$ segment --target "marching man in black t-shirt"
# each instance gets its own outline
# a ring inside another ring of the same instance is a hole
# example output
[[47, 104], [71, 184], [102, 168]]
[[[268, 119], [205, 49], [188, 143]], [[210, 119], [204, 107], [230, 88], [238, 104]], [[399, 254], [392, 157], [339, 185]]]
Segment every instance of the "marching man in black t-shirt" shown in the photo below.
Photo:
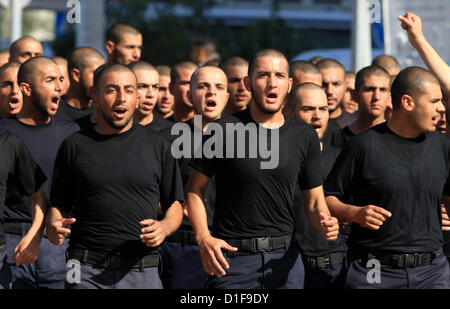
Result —
[[[345, 247], [342, 241], [342, 233], [337, 241], [326, 241], [323, 237], [320, 232], [313, 228], [309, 222], [305, 213], [300, 188], [296, 188], [294, 203], [297, 212], [294, 238], [298, 245], [303, 259], [305, 270], [305, 289], [317, 289], [342, 288], [345, 277]], [[293, 112], [295, 117], [305, 122], [313, 127], [316, 131], [321, 141], [321, 151], [322, 173], [324, 181], [325, 181], [341, 149], [323, 142], [324, 133], [327, 129], [329, 117], [327, 97], [323, 89], [312, 81], [294, 86], [289, 96], [288, 103], [289, 107]]]
[[398, 74], [391, 87], [393, 110], [392, 118], [386, 123], [382, 123], [351, 139], [338, 158], [326, 184], [327, 203], [332, 213], [342, 220], [354, 222], [348, 241], [349, 249], [348, 255], [349, 265], [346, 282], [347, 288], [449, 288], [449, 268], [448, 263], [442, 252], [441, 210], [440, 203], [442, 196], [446, 201], [450, 192], [449, 172], [450, 152], [450, 138], [436, 131], [435, 127], [444, 109], [441, 90], [438, 80], [431, 72], [419, 67], [409, 67]]
[[[294, 225], [293, 198], [296, 184], [301, 186], [307, 214], [314, 227], [322, 232], [328, 240], [336, 239], [338, 234], [338, 221], [330, 216], [323, 194], [320, 161], [320, 147], [317, 135], [313, 128], [300, 121], [284, 115], [281, 110], [292, 84], [289, 74], [289, 65], [284, 55], [278, 51], [269, 49], [258, 52], [249, 64], [249, 76], [245, 78], [246, 88], [252, 91], [253, 102], [250, 108], [234, 114], [228, 115], [209, 125], [215, 132], [212, 142], [208, 138], [203, 145], [204, 155], [195, 157], [191, 163], [193, 170], [186, 189], [186, 204], [190, 220], [194, 229], [204, 269], [210, 276], [209, 288], [303, 288], [304, 270], [298, 248], [291, 242]], [[205, 189], [212, 176], [216, 178], [216, 198], [212, 236], [208, 229], [203, 198]]]
[[343, 131], [347, 139], [348, 139], [367, 130], [368, 129], [385, 121], [385, 112], [387, 107], [390, 102], [390, 77], [388, 72], [381, 67], [375, 66], [367, 66], [357, 72], [355, 79], [355, 89], [351, 91], [354, 100], [358, 105], [357, 117], [355, 121], [348, 126], [344, 127]]
[[[137, 82], [135, 74], [127, 67], [119, 64], [107, 64], [98, 68], [94, 75], [94, 90], [92, 94], [98, 112], [98, 123], [67, 138], [60, 147], [55, 165], [47, 227], [50, 240], [59, 245], [71, 231], [68, 253], [69, 265], [74, 267], [67, 272], [66, 288], [163, 288], [158, 274], [159, 256], [159, 247], [166, 237], [178, 228], [182, 219], [183, 190], [178, 165], [171, 155], [170, 144], [164, 137], [133, 122], [133, 115], [137, 105]], [[159, 202], [165, 215], [161, 221], [156, 220]], [[71, 223], [72, 229], [66, 228]], [[72, 217], [66, 216], [71, 212]]]
[[43, 185], [47, 178], [32, 157], [28, 149], [20, 139], [11, 133], [4, 130], [0, 130], [0, 289], [7, 289], [11, 288], [11, 271], [9, 267], [5, 256], [7, 252], [6, 243], [4, 213], [5, 206], [4, 202], [8, 194], [16, 194], [22, 196], [30, 196], [31, 206], [33, 209], [33, 222], [30, 228], [13, 251], [11, 258], [17, 265], [33, 263], [38, 257], [38, 251], [44, 228], [44, 220], [47, 209], [48, 198], [47, 193]]

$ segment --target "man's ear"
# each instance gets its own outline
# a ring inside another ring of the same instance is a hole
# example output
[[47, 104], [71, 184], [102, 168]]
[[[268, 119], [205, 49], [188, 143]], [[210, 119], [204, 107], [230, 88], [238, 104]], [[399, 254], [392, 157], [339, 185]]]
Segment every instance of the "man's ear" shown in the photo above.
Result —
[[293, 83], [293, 78], [290, 77], [289, 80], [288, 93], [290, 93], [292, 89]]
[[32, 89], [29, 83], [23, 82], [21, 83], [20, 83], [19, 87], [23, 95], [26, 96], [30, 97], [32, 94]]
[[80, 70], [79, 70], [75, 68], [73, 68], [70, 72], [70, 76], [73, 81], [74, 79], [74, 81], [79, 83], [80, 82], [80, 78], [81, 74]]
[[350, 89], [346, 91], [350, 91], [351, 99], [353, 101], [359, 104], [358, 96], [358, 92], [354, 89]]
[[90, 86], [92, 87], [89, 87], [89, 93], [92, 100], [92, 101], [96, 107], [97, 108], [99, 108], [97, 104], [98, 97], [96, 92], [94, 88], [94, 87]]
[[108, 51], [106, 52], [110, 55], [113, 54], [114, 49], [115, 47], [115, 43], [109, 40], [105, 42], [105, 49]]
[[407, 94], [403, 94], [401, 98], [401, 105], [405, 110], [410, 112], [414, 111], [415, 107], [415, 102], [413, 97]]
[[251, 92], [251, 79], [247, 76], [245, 76], [244, 79], [244, 83], [246, 90]]

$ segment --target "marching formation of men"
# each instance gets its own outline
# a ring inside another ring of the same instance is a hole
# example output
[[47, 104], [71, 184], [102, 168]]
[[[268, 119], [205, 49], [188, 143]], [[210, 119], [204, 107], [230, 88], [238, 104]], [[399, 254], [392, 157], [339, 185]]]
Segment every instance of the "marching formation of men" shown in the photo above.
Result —
[[[236, 56], [222, 61], [210, 41], [194, 43], [191, 61], [178, 62], [171, 68], [142, 61], [142, 32], [123, 22], [108, 28], [105, 45], [107, 60], [92, 47], [77, 47], [66, 57], [45, 58], [41, 43], [28, 35], [12, 43], [0, 69], [0, 289], [204, 289], [357, 289], [450, 288], [450, 217], [450, 141], [445, 114], [450, 93], [450, 69], [423, 36], [421, 18], [410, 12], [398, 18], [428, 69], [415, 66], [401, 69], [396, 59], [384, 54], [357, 72], [349, 72], [334, 58], [290, 61], [277, 49], [261, 49], [250, 60]], [[70, 280], [68, 262], [78, 264], [78, 280]], [[379, 280], [368, 280], [374, 261], [379, 264]]]

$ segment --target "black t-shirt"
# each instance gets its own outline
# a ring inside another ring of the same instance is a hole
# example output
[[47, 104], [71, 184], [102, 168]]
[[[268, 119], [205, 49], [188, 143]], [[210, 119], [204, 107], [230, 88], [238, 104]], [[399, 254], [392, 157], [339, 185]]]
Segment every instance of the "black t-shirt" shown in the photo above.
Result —
[[357, 117], [357, 113], [351, 114], [342, 109], [342, 111], [341, 115], [336, 118], [333, 118], [334, 121], [338, 124], [340, 128], [343, 128], [351, 124], [355, 121]]
[[123, 133], [114, 135], [103, 135], [96, 132], [93, 126], [72, 135], [62, 143], [56, 159], [52, 187], [51, 204], [65, 212], [71, 211], [77, 220], [72, 227], [70, 243], [71, 248], [86, 249], [103, 254], [119, 251], [127, 253], [132, 252], [139, 255], [153, 250], [140, 241], [141, 229], [139, 222], [145, 219], [156, 219], [159, 201], [164, 213], [176, 200], [183, 202], [184, 196], [178, 165], [171, 155], [170, 144], [163, 136], [138, 124], [134, 124], [131, 129]]
[[[57, 118], [53, 118], [49, 124], [35, 126], [26, 124], [13, 117], [0, 120], [0, 128], [10, 132], [19, 137], [27, 147], [34, 159], [48, 178], [48, 182], [45, 184], [47, 192], [49, 192], [53, 171], [53, 167], [58, 149], [63, 140], [68, 136], [79, 130], [78, 125], [72, 121], [65, 119]], [[5, 220], [8, 222], [24, 222], [31, 223], [32, 216], [29, 198], [13, 192], [9, 192], [6, 199]]]
[[347, 142], [349, 140], [353, 137], [357, 135], [358, 134], [353, 133], [350, 129], [349, 126], [346, 126], [346, 127], [342, 129], [342, 133], [343, 132]]
[[336, 147], [341, 148], [345, 145], [346, 141], [344, 134], [341, 129], [337, 123], [334, 119], [329, 119], [327, 128], [323, 135], [322, 140], [323, 145], [330, 145]]
[[[302, 190], [312, 189], [322, 184], [320, 161], [320, 146], [317, 134], [313, 128], [301, 121], [285, 115], [285, 122], [279, 129], [267, 130], [261, 128], [251, 117], [248, 109], [226, 116], [211, 124], [207, 127], [213, 129], [217, 123], [222, 129], [224, 139], [217, 138], [216, 149], [222, 150], [225, 158], [194, 158], [191, 162], [191, 166], [209, 177], [215, 175], [216, 185], [216, 200], [214, 214], [213, 235], [225, 239], [239, 239], [270, 236], [292, 235], [294, 226], [294, 215], [293, 202], [295, 186], [299, 183]], [[274, 143], [272, 153], [262, 155], [261, 150], [269, 149], [273, 137]], [[252, 131], [251, 127], [255, 128], [251, 135], [243, 130]], [[236, 131], [246, 138], [238, 138]], [[211, 138], [206, 138], [205, 143], [209, 143]], [[230, 128], [236, 128], [233, 134]], [[279, 138], [277, 143], [275, 138], [278, 134]], [[222, 148], [219, 141], [223, 141]], [[275, 159], [278, 154], [278, 163]], [[236, 137], [231, 139], [232, 134]]]
[[347, 243], [351, 246], [365, 249], [389, 251], [406, 253], [419, 252], [430, 252], [438, 249], [442, 246], [441, 215], [440, 202], [442, 195], [450, 195], [450, 187], [448, 182], [450, 158], [450, 137], [438, 132], [423, 134], [414, 139], [409, 139], [398, 136], [389, 129], [386, 123], [382, 123], [352, 138], [340, 154], [326, 182], [326, 195], [333, 195], [345, 202], [351, 197], [354, 201], [353, 205], [365, 206], [371, 204], [381, 207], [391, 212], [392, 216], [385, 221], [378, 231], [364, 228], [354, 223]]
[[158, 132], [164, 130], [170, 130], [170, 129], [174, 123], [174, 122], [171, 121], [163, 118], [155, 114], [153, 115], [153, 119], [151, 123], [145, 126], [146, 127]]
[[6, 243], [4, 232], [4, 204], [7, 191], [14, 191], [21, 196], [30, 196], [39, 190], [39, 189], [46, 180], [46, 177], [40, 168], [35, 162], [27, 148], [19, 138], [7, 131], [0, 130], [0, 247]]
[[[204, 201], [207, 217], [207, 222], [210, 229], [212, 228], [214, 213], [214, 209], [216, 193], [216, 188], [215, 177], [213, 176], [210, 180], [205, 191]], [[192, 173], [192, 168], [189, 164], [191, 160], [191, 156], [183, 156], [177, 160], [179, 164], [183, 183], [184, 188], [185, 187]], [[183, 123], [179, 123], [176, 125], [184, 125], [188, 126], [190, 134], [190, 141], [191, 153], [194, 154], [194, 127], [193, 118]], [[177, 139], [180, 138], [183, 131], [174, 130], [173, 135], [171, 131], [172, 126], [171, 128], [167, 128], [161, 131], [160, 132], [169, 138], [172, 143]], [[185, 230], [192, 230], [192, 227], [188, 218], [184, 216], [180, 229]]]
[[[309, 257], [316, 256], [321, 256], [335, 252], [343, 251], [345, 250], [343, 245], [339, 239], [334, 241], [327, 241], [321, 232], [317, 231], [311, 224], [308, 219], [304, 210], [304, 205], [300, 189], [297, 186], [295, 193], [294, 202], [294, 206], [298, 212], [296, 216], [295, 232], [294, 236], [302, 254]], [[324, 182], [326, 181], [327, 175], [331, 170], [335, 161], [341, 150], [340, 148], [325, 145], [321, 153], [322, 170]]]
[[92, 102], [91, 105], [87, 108], [81, 109], [73, 107], [67, 103], [64, 99], [62, 99], [59, 104], [57, 114], [54, 116], [58, 118], [63, 118], [75, 121], [83, 117], [88, 116], [94, 113], [95, 111], [95, 106]]

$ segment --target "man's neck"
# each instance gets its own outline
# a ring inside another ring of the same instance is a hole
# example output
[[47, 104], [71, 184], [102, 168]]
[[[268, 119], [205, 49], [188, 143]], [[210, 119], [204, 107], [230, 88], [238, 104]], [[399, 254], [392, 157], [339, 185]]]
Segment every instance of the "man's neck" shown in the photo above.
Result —
[[145, 125], [144, 126], [149, 124], [153, 121], [154, 117], [153, 113], [151, 112], [145, 115], [137, 111], [136, 111], [133, 116], [134, 122], [135, 122], [141, 125]]
[[176, 122], [185, 122], [192, 118], [194, 114], [194, 112], [193, 108], [186, 105], [182, 103], [180, 104], [176, 104], [175, 102], [174, 107], [174, 113], [173, 115]]
[[70, 87], [64, 98], [68, 105], [69, 105], [74, 108], [79, 109], [85, 109], [90, 107], [92, 103], [91, 100], [81, 95], [82, 92], [77, 90], [73, 87]]
[[155, 114], [160, 117], [166, 119], [173, 115], [175, 111], [171, 110], [167, 113], [166, 114], [162, 114], [159, 110], [155, 109], [154, 110], [154, 114]]
[[341, 106], [338, 106], [336, 109], [330, 112], [329, 118], [333, 119], [337, 118], [342, 115], [342, 110]]
[[268, 114], [261, 111], [257, 104], [252, 104], [250, 108], [250, 114], [253, 120], [262, 126], [268, 129], [275, 129], [280, 127], [284, 124], [285, 120], [281, 109], [278, 111], [272, 114]]
[[367, 115], [367, 116], [362, 115], [362, 113], [358, 112], [358, 116], [356, 120], [353, 123], [349, 125], [350, 130], [355, 134], [359, 134], [381, 123], [385, 122], [384, 115], [384, 114], [379, 117], [371, 117]]
[[411, 126], [411, 121], [405, 117], [403, 117], [397, 113], [394, 113], [390, 120], [387, 123], [387, 125], [391, 131], [400, 136], [406, 138], [415, 138], [424, 133], [424, 132], [420, 131], [420, 129], [412, 125]]
[[132, 120], [124, 127], [120, 129], [119, 129], [112, 127], [103, 120], [103, 121], [98, 122], [94, 127], [94, 128], [99, 134], [104, 135], [115, 135], [123, 133], [131, 129], [133, 125], [133, 120]]
[[26, 102], [24, 101], [22, 109], [16, 116], [19, 121], [28, 125], [34, 126], [47, 124], [51, 122], [51, 117], [47, 115], [45, 115], [36, 107], [34, 103], [30, 102]]

